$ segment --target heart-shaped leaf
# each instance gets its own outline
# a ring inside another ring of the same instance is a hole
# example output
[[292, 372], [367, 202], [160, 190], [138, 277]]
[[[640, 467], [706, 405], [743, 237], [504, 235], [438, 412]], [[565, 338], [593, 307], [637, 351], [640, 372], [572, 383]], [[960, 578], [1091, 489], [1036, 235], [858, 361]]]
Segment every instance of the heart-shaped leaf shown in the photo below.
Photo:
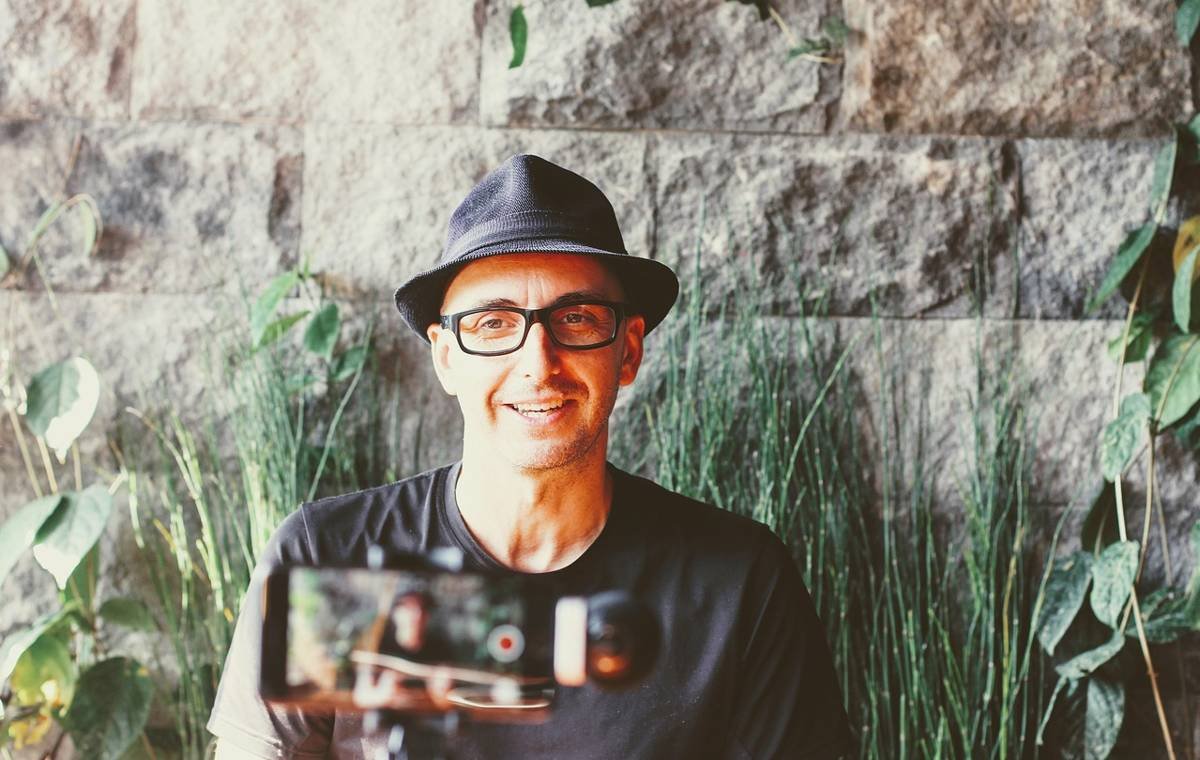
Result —
[[40, 699], [49, 699], [63, 706], [71, 702], [77, 678], [77, 670], [69, 649], [60, 634], [43, 632], [20, 656], [12, 672], [11, 683], [13, 691], [21, 695], [21, 701], [27, 703]]
[[1161, 149], [1155, 160], [1154, 169], [1149, 207], [1153, 221], [1157, 224], [1161, 224], [1165, 218], [1167, 206], [1172, 188], [1179, 142], [1179, 134], [1177, 130], [1173, 130], [1171, 141]]
[[367, 346], [355, 346], [337, 357], [331, 372], [333, 382], [339, 382], [348, 379], [358, 372], [367, 357], [368, 351]]
[[1086, 311], [1091, 312], [1104, 302], [1117, 288], [1138, 262], [1153, 241], [1158, 225], [1153, 222], [1147, 222], [1142, 227], [1126, 236], [1101, 284], [1086, 306]]
[[41, 527], [60, 504], [62, 499], [61, 495], [53, 495], [37, 499], [23, 506], [0, 526], [0, 587], [21, 556], [32, 546]]
[[1200, 251], [1200, 245], [1192, 247], [1183, 260], [1176, 273], [1172, 290], [1172, 302], [1175, 321], [1182, 332], [1188, 332], [1191, 318], [1192, 289], [1195, 276], [1197, 255]]
[[42, 526], [37, 535], [33, 549], [35, 557], [41, 566], [53, 575], [60, 589], [65, 588], [68, 580], [86, 554], [91, 550], [106, 526], [112, 507], [112, 497], [102, 485], [94, 485], [81, 492], [68, 492], [63, 495], [63, 501], [55, 512]]
[[1173, 335], [1161, 343], [1151, 361], [1143, 382], [1143, 390], [1149, 395], [1157, 429], [1164, 429], [1184, 417], [1200, 398], [1200, 335]]
[[1061, 677], [1068, 679], [1078, 679], [1088, 675], [1118, 654], [1124, 646], [1125, 640], [1121, 633], [1114, 632], [1111, 638], [1103, 644], [1093, 649], [1084, 652], [1057, 666], [1056, 670]]
[[1184, 0], [1176, 10], [1175, 21], [1175, 27], [1178, 39], [1181, 45], [1188, 46], [1195, 34], [1197, 27], [1200, 23], [1200, 0]]
[[1151, 414], [1150, 398], [1145, 393], [1134, 393], [1122, 400], [1118, 417], [1107, 424], [1102, 435], [1101, 458], [1102, 472], [1107, 481], [1113, 481], [1124, 469], [1131, 459], [1138, 444], [1146, 430]]
[[1053, 569], [1047, 581], [1038, 634], [1038, 640], [1046, 651], [1052, 654], [1082, 606], [1092, 579], [1092, 555], [1086, 552], [1076, 552], [1068, 557], [1055, 560]]
[[1085, 757], [1089, 760], [1104, 760], [1108, 758], [1117, 739], [1123, 720], [1125, 709], [1125, 692], [1122, 684], [1097, 677], [1088, 678], [1085, 738]]
[[153, 684], [145, 667], [132, 658], [114, 657], [97, 663], [82, 674], [78, 682], [75, 697], [63, 720], [73, 740], [79, 756], [101, 760], [117, 760], [143, 731], [149, 713], [153, 690]]
[[[1129, 363], [1138, 362], [1144, 359], [1152, 342], [1154, 321], [1157, 317], [1156, 313], [1138, 312], [1130, 321], [1127, 339], [1123, 326], [1120, 334], [1111, 340], [1108, 345], [1108, 352], [1114, 361]], [[1121, 356], [1122, 340], [1126, 338], [1125, 345], [1124, 357]]]
[[19, 659], [29, 647], [43, 635], [52, 630], [78, 610], [74, 605], [67, 605], [40, 618], [27, 628], [8, 635], [0, 646], [0, 685], [8, 680]]
[[25, 417], [30, 430], [44, 439], [62, 460], [70, 446], [89, 424], [95, 412], [99, 398], [99, 377], [94, 367], [83, 357], [74, 357], [48, 367], [36, 374], [28, 386]]
[[1138, 562], [1138, 543], [1133, 541], [1121, 541], [1109, 546], [1097, 557], [1092, 566], [1093, 585], [1090, 597], [1092, 609], [1097, 618], [1111, 628], [1116, 628], [1120, 616], [1133, 588]]
[[510, 36], [513, 52], [508, 68], [513, 69], [521, 66], [525, 56], [528, 34], [528, 25], [522, 5], [517, 5], [512, 11], [510, 17]]
[[136, 599], [121, 597], [107, 599], [100, 607], [98, 614], [107, 621], [134, 630], [151, 631], [155, 630], [155, 623], [149, 611], [143, 603]]
[[305, 332], [304, 341], [306, 348], [329, 361], [337, 341], [341, 323], [337, 304], [330, 302], [321, 308], [310, 320]]
[[256, 345], [256, 348], [262, 348], [274, 343], [284, 336], [292, 327], [307, 316], [309, 312], [306, 310], [298, 313], [285, 316], [271, 323], [265, 327]]
[[251, 330], [251, 344], [259, 345], [268, 326], [272, 324], [274, 316], [281, 302], [287, 295], [300, 281], [300, 275], [294, 271], [290, 271], [274, 278], [263, 291], [252, 307], [250, 320]]

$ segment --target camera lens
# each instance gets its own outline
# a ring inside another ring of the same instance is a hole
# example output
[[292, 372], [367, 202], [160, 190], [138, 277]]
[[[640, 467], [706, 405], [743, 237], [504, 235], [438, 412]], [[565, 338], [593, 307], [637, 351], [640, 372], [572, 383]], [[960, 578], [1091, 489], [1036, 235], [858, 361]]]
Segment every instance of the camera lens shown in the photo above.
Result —
[[651, 669], [657, 656], [660, 636], [658, 622], [651, 609], [635, 600], [627, 592], [609, 591], [588, 598], [587, 641], [586, 666], [589, 679], [603, 686], [614, 687], [626, 686], [642, 678]]

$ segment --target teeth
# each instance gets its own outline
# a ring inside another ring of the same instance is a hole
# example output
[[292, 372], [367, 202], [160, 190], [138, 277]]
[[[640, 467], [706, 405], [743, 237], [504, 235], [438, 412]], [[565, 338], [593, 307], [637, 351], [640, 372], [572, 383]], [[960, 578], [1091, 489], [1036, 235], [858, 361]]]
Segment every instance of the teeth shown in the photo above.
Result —
[[548, 412], [562, 407], [564, 403], [563, 399], [553, 402], [544, 402], [524, 404], [518, 403], [512, 405], [516, 410], [523, 413], [538, 412]]

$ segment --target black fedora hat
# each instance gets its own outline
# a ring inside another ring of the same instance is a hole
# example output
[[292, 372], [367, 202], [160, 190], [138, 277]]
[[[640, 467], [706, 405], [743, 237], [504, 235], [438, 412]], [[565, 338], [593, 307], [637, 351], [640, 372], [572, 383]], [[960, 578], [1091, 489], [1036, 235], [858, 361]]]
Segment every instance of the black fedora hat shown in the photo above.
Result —
[[584, 254], [600, 258], [621, 281], [631, 312], [643, 315], [647, 333], [662, 321], [676, 300], [679, 284], [675, 273], [662, 262], [627, 254], [612, 206], [599, 188], [583, 177], [535, 155], [519, 154], [508, 159], [479, 182], [451, 215], [444, 248], [435, 266], [412, 277], [395, 292], [395, 304], [410, 328], [427, 342], [426, 328], [437, 321], [445, 289], [456, 273], [469, 262], [492, 256], [517, 253]]

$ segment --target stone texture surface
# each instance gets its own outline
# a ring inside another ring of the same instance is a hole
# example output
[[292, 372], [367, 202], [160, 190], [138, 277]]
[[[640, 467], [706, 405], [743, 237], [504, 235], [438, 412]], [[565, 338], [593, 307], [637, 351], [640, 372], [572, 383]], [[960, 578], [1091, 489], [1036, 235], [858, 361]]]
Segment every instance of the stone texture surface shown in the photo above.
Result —
[[129, 112], [130, 60], [136, 29], [136, 1], [132, 0], [80, 3], [73, 0], [3, 0], [0, 4], [0, 118], [62, 115], [113, 118], [127, 117]]
[[460, 122], [475, 115], [483, 0], [450, 0], [433, 4], [412, 0], [359, 0], [346, 4], [285, 0], [248, 4], [197, 3], [186, 0], [163, 0], [139, 5], [132, 99], [133, 114], [149, 118], [173, 118], [371, 121], [417, 124]]
[[1011, 207], [1006, 190], [1010, 170], [999, 144], [986, 141], [949, 141], [936, 138], [903, 140], [858, 136], [831, 138], [716, 136], [658, 136], [651, 145], [655, 178], [656, 256], [671, 263], [682, 262], [684, 253], [701, 250], [701, 277], [708, 283], [719, 282], [724, 273], [744, 267], [789, 275], [792, 282], [767, 295], [786, 310], [796, 310], [800, 296], [821, 292], [828, 300], [829, 314], [862, 315], [873, 312], [902, 316], [972, 314], [977, 275], [989, 273], [994, 255], [1004, 250]]
[[[671, 0], [657, 3], [622, 2], [591, 9], [580, 3], [549, 2], [524, 4], [529, 31], [524, 65], [511, 70], [510, 3], [488, 3], [481, 72], [481, 111], [485, 123], [495, 125], [568, 125], [735, 129], [757, 131], [824, 132], [837, 91], [837, 65], [824, 72], [818, 63], [788, 59], [789, 39], [774, 23], [761, 21], [753, 7], [721, 0]], [[786, 0], [773, 3], [796, 35], [815, 36], [826, 4]]]
[[645, 140], [644, 136], [548, 130], [510, 131], [458, 128], [330, 127], [313, 127], [306, 133], [305, 176], [302, 250], [311, 255], [315, 268], [329, 272], [343, 289], [369, 297], [389, 298], [392, 290], [410, 276], [434, 263], [441, 251], [450, 214], [474, 184], [513, 153], [530, 152], [579, 171], [599, 185], [614, 205], [628, 250], [644, 255], [650, 250], [653, 218], [645, 169]]
[[[1016, 143], [1020, 166], [1021, 232], [1018, 262], [1006, 256], [1008, 267], [1016, 266], [1020, 317], [1058, 319], [1082, 317], [1089, 297], [1102, 280], [1123, 238], [1149, 219], [1148, 202], [1154, 159], [1162, 141], [1124, 141], [1024, 140]], [[1125, 302], [1116, 296], [1098, 313], [1103, 316], [1124, 317]], [[1000, 279], [1011, 277], [1011, 268]]]
[[[11, 122], [0, 125], [0, 164], [11, 170], [13, 202], [0, 205], [0, 245], [18, 255], [39, 217], [51, 201], [81, 191], [94, 196], [106, 227], [97, 253], [88, 257], [80, 247], [78, 221], [67, 217], [46, 236], [41, 250], [46, 279], [55, 290], [173, 293], [200, 293], [222, 288], [236, 291], [243, 283], [266, 278], [297, 260], [303, 165], [302, 141], [299, 131], [292, 128], [180, 124], [111, 125], [56, 122]], [[81, 137], [78, 159], [69, 178], [63, 182], [75, 136]], [[37, 278], [13, 284], [34, 288]]]
[[845, 0], [846, 20], [852, 31], [847, 49], [842, 114], [850, 128], [875, 131], [1036, 136], [1137, 136], [1163, 133], [1163, 120], [1185, 118], [1192, 110], [1188, 52], [1179, 46], [1173, 31], [1174, 5], [1162, 2], [1107, 0], [1007, 0], [998, 3], [916, 0], [883, 3], [872, 0]]

